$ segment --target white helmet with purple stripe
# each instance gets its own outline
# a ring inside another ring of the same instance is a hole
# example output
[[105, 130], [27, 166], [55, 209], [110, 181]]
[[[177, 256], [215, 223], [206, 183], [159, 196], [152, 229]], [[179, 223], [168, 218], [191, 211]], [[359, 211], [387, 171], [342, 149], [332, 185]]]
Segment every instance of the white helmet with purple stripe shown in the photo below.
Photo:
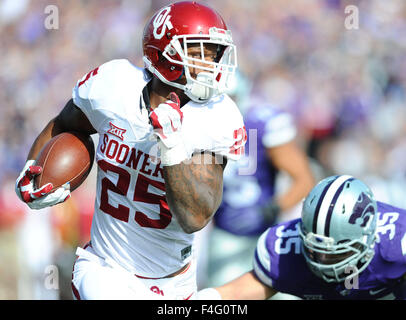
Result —
[[353, 277], [361, 272], [366, 268], [373, 257], [376, 237], [377, 217], [377, 204], [369, 187], [359, 180], [349, 175], [338, 175], [323, 179], [314, 187], [306, 198], [303, 204], [300, 234], [302, 241], [302, 248], [303, 254], [310, 269], [318, 276], [328, 282], [342, 282], [349, 276]]

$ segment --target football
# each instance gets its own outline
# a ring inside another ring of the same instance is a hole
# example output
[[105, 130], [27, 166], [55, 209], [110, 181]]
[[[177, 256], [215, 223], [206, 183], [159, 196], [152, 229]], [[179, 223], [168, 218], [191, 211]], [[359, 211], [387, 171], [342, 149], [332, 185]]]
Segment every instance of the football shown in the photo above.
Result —
[[42, 166], [42, 173], [35, 177], [34, 184], [37, 189], [48, 183], [52, 183], [54, 190], [69, 182], [71, 192], [80, 186], [84, 181], [90, 172], [94, 161], [94, 144], [92, 138], [81, 133], [75, 132], [65, 132], [53, 137], [41, 150], [36, 160], [36, 165]]

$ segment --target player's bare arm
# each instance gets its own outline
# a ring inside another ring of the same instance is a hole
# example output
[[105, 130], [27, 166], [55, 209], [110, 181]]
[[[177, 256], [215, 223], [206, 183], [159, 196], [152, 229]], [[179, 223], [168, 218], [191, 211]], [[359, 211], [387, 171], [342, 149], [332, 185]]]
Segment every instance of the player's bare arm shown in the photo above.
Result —
[[282, 145], [270, 148], [267, 149], [267, 155], [271, 163], [278, 169], [287, 173], [292, 179], [292, 185], [286, 192], [279, 197], [278, 203], [282, 211], [288, 210], [290, 209], [304, 198], [314, 185], [315, 182], [305, 154], [296, 144], [293, 140]]
[[35, 159], [41, 150], [44, 145], [51, 139], [55, 136], [63, 132], [74, 131], [81, 132], [87, 134], [92, 134], [96, 133], [96, 131], [82, 111], [74, 105], [74, 104], [71, 98], [62, 110], [55, 118], [51, 119], [35, 140], [28, 154], [27, 159]]
[[166, 196], [171, 212], [175, 214], [181, 227], [185, 232], [190, 233], [197, 231], [204, 227], [209, 221], [220, 205], [222, 197], [223, 183], [223, 170], [225, 165], [225, 161], [216, 160], [216, 156], [210, 153], [193, 154], [191, 161], [183, 162], [179, 164], [171, 166], [165, 166], [163, 170], [166, 188]]
[[215, 288], [220, 293], [222, 300], [265, 300], [270, 298], [278, 292], [272, 288], [267, 286], [257, 279], [253, 271], [251, 271], [246, 273], [232, 281], [222, 286]]

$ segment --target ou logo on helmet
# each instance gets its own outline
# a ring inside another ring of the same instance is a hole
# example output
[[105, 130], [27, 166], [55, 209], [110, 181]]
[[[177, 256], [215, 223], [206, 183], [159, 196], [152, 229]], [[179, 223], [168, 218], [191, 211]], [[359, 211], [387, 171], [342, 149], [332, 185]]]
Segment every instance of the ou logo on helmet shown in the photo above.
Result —
[[[153, 34], [155, 38], [159, 40], [163, 37], [166, 32], [167, 29], [170, 30], [174, 27], [173, 26], [170, 20], [171, 16], [169, 15], [171, 8], [169, 7], [165, 7], [158, 13], [153, 22], [153, 28], [154, 26]], [[162, 29], [158, 34], [158, 30], [162, 25]]]

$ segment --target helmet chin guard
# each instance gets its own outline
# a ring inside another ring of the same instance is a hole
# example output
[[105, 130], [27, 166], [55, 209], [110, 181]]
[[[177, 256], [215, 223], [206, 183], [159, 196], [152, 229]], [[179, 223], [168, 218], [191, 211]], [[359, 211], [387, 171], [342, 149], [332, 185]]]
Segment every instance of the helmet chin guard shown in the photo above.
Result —
[[186, 85], [184, 90], [186, 95], [192, 100], [196, 102], [204, 102], [210, 99], [214, 94], [214, 89], [210, 86], [212, 86], [212, 77], [209, 73], [202, 71], [197, 76], [195, 81]]

